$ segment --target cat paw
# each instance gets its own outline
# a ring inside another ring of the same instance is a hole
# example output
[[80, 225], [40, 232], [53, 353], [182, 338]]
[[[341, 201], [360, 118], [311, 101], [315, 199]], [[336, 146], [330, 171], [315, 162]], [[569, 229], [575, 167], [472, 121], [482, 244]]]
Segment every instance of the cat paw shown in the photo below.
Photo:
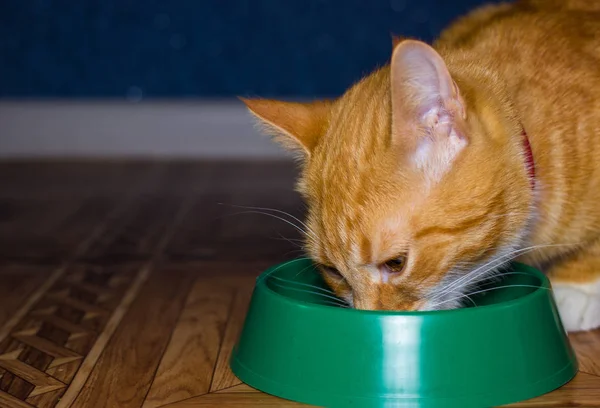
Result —
[[591, 330], [600, 327], [600, 279], [596, 282], [581, 284], [559, 282], [552, 284], [555, 299], [558, 307], [562, 322], [566, 330], [570, 332]]

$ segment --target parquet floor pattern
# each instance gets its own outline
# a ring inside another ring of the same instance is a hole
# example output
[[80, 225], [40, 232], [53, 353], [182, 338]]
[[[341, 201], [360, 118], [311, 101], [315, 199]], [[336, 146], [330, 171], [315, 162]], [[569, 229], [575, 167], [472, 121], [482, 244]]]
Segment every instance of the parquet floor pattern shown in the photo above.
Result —
[[[293, 239], [299, 238], [296, 230], [280, 221], [233, 206], [273, 207], [300, 216], [304, 207], [292, 190], [295, 168], [288, 163], [231, 162], [167, 163], [14, 163], [0, 164], [0, 408], [141, 407], [287, 407], [302, 405], [265, 395], [241, 383], [228, 369], [228, 361], [245, 316], [255, 277], [269, 265], [298, 255]], [[545, 396], [512, 406], [519, 407], [600, 407], [600, 331], [571, 335], [580, 359], [581, 371], [571, 383]]]

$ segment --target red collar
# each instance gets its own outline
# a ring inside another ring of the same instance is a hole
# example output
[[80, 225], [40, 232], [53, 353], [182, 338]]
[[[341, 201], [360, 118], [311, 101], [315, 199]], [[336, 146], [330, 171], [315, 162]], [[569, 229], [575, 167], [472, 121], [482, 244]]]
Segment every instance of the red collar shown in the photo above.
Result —
[[534, 159], [529, 139], [525, 130], [523, 128], [522, 132], [525, 158], [526, 162], [526, 167], [528, 171], [531, 186], [532, 190], [535, 186], [535, 166]]

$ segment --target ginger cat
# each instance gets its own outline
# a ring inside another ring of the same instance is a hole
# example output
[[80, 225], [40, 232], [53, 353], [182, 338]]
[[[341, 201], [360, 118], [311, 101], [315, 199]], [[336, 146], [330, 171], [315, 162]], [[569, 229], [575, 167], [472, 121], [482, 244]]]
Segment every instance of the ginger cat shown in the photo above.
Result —
[[569, 332], [600, 327], [600, 1], [532, 0], [482, 7], [449, 27], [432, 47], [415, 40], [396, 40], [389, 65], [364, 78], [337, 100], [297, 103], [257, 99], [242, 99], [249, 108], [284, 145], [299, 152], [303, 166], [298, 188], [308, 204], [306, 252], [321, 266], [324, 277], [334, 291], [356, 309], [421, 310], [456, 308], [477, 282], [492, 275], [499, 266], [519, 255], [519, 260], [542, 268], [550, 276], [563, 322]]

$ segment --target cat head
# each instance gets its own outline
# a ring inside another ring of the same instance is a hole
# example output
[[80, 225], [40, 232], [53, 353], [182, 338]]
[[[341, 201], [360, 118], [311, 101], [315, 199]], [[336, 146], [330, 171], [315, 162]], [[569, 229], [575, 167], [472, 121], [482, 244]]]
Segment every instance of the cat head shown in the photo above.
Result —
[[490, 75], [457, 71], [451, 75], [446, 62], [433, 48], [421, 42], [406, 39], [395, 44], [390, 64], [366, 77], [336, 100], [299, 103], [257, 99], [242, 99], [248, 107], [283, 145], [299, 154], [303, 166], [297, 188], [308, 203], [306, 251], [321, 267], [324, 278], [337, 295], [358, 309], [381, 310], [423, 310], [455, 307], [467, 287], [458, 280], [481, 266], [483, 271], [516, 247], [526, 230], [531, 196], [523, 156], [515, 135], [522, 131]]

